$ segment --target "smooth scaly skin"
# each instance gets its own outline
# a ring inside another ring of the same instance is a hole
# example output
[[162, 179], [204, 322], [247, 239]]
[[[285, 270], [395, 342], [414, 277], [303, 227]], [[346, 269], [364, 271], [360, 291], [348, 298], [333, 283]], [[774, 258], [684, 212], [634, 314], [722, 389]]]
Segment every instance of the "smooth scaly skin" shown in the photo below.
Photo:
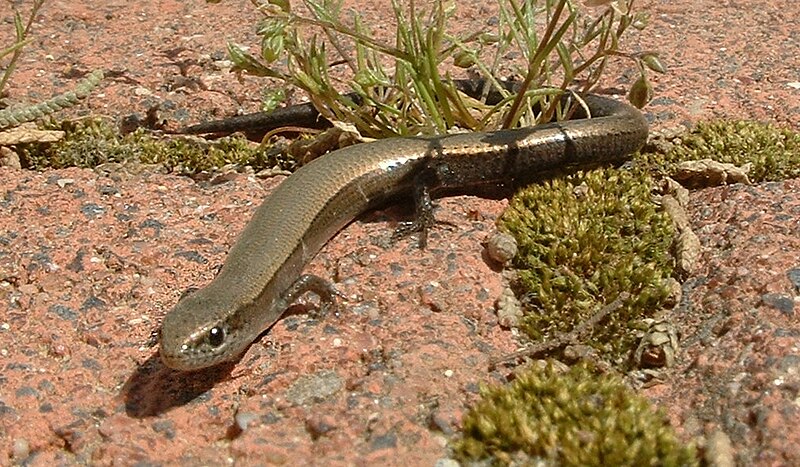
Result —
[[304, 267], [330, 238], [361, 213], [398, 196], [411, 194], [420, 186], [433, 191], [471, 193], [486, 187], [517, 184], [565, 168], [579, 168], [620, 161], [640, 148], [647, 138], [647, 122], [639, 111], [625, 104], [598, 96], [586, 96], [593, 118], [547, 124], [529, 128], [428, 138], [394, 138], [340, 149], [313, 161], [295, 172], [267, 197], [232, 248], [219, 275], [206, 287], [181, 300], [164, 319], [161, 331], [161, 358], [167, 366], [180, 370], [199, 369], [238, 358], [260, 334], [274, 324], [297, 296], [309, 290], [322, 294], [324, 299], [331, 299], [330, 292], [317, 277], [300, 275]]

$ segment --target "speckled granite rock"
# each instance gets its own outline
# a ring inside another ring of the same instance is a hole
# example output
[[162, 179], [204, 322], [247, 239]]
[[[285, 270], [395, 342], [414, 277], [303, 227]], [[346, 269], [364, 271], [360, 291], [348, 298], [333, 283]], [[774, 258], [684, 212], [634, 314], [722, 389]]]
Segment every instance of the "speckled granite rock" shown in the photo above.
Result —
[[[395, 222], [406, 215], [400, 208], [369, 215], [334, 238], [309, 269], [330, 278], [350, 297], [340, 315], [313, 322], [301, 314], [290, 315], [253, 346], [238, 365], [186, 376], [165, 370], [145, 343], [163, 315], [188, 287], [206, 284], [255, 206], [280, 179], [257, 181], [242, 175], [215, 186], [199, 185], [185, 178], [148, 174], [113, 179], [76, 169], [38, 173], [0, 168], [0, 397], [0, 462], [126, 464], [316, 463], [351, 465], [390, 464], [429, 465], [446, 457], [445, 442], [476, 395], [479, 382], [501, 379], [486, 369], [488, 359], [515, 349], [514, 335], [498, 327], [492, 307], [501, 290], [500, 274], [485, 264], [480, 245], [505, 202], [463, 198], [444, 200], [436, 215], [456, 227], [436, 229], [425, 252], [418, 251], [411, 240], [381, 248]], [[762, 186], [720, 188], [693, 193], [691, 216], [704, 247], [704, 267], [687, 287], [683, 347], [675, 369], [645, 393], [664, 407], [686, 437], [726, 432], [740, 464], [797, 465], [798, 347], [797, 180]], [[225, 40], [254, 45], [255, 12], [236, 2], [114, 2], [47, 3], [35, 23], [36, 39], [28, 46], [9, 88], [12, 101], [38, 101], [70, 86], [75, 72], [103, 67], [111, 77], [87, 104], [92, 113], [120, 119], [158, 103], [171, 126], [258, 108], [263, 82], [252, 79], [239, 83], [224, 71]], [[717, 116], [777, 121], [797, 128], [800, 120], [798, 5], [794, 2], [647, 1], [641, 3], [652, 15], [651, 26], [632, 49], [659, 50], [670, 74], [653, 76], [657, 98], [647, 109], [655, 129]], [[455, 22], [460, 28], [480, 29], [495, 14], [488, 4], [461, 2]], [[386, 35], [389, 2], [372, 2], [358, 7], [378, 34]], [[293, 397], [292, 388], [305, 378], [336, 382], [301, 400]], [[612, 90], [631, 81], [625, 77], [605, 84]], [[9, 43], [10, 26], [0, 29], [0, 42]]]

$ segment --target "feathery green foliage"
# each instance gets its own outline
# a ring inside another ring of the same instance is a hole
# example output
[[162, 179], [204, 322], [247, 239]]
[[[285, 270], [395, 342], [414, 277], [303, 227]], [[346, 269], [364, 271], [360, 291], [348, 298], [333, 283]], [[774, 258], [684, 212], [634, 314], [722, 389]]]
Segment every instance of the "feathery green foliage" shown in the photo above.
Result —
[[[633, 11], [634, 0], [603, 2], [602, 8], [591, 8], [566, 0], [497, 0], [498, 13], [496, 25], [476, 33], [457, 35], [449, 31], [448, 22], [457, 7], [455, 2], [436, 1], [427, 9], [419, 7], [415, 1], [392, 1], [396, 30], [394, 43], [380, 42], [359, 16], [344, 12], [339, 0], [302, 0], [300, 9], [283, 0], [252, 1], [264, 15], [258, 31], [262, 39], [260, 54], [251, 54], [233, 42], [227, 47], [237, 69], [254, 75], [274, 78], [303, 89], [325, 118], [353, 123], [364, 135], [376, 137], [416, 134], [442, 134], [454, 126], [479, 131], [551, 119], [560, 100], [552, 98], [580, 79], [580, 90], [587, 91], [596, 85], [611, 58], [629, 59], [639, 70], [639, 78], [633, 86], [630, 97], [639, 107], [645, 104], [651, 93], [647, 77], [648, 70], [664, 71], [655, 52], [627, 53], [620, 49], [620, 37], [631, 28], [643, 29], [648, 16]], [[444, 68], [465, 67], [491, 83], [495, 83], [500, 64], [508, 64], [507, 56], [519, 56], [520, 60], [511, 64], [520, 84], [520, 94], [509, 96], [496, 106], [488, 106], [457, 92]], [[354, 78], [345, 85], [332, 79], [330, 68], [337, 65], [347, 67]], [[357, 100], [339, 92], [342, 86], [357, 94]], [[540, 104], [541, 112], [533, 115], [534, 104]]]

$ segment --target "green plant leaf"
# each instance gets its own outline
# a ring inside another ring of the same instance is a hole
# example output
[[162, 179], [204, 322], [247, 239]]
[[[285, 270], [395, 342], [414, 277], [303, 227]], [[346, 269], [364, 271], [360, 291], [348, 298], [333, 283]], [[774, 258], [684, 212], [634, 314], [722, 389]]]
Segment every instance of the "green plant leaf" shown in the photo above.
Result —
[[628, 101], [638, 108], [642, 108], [653, 98], [653, 90], [651, 85], [644, 74], [641, 74], [631, 87], [631, 88], [628, 94]]
[[666, 68], [661, 61], [657, 53], [653, 52], [648, 52], [641, 55], [640, 57], [645, 66], [651, 70], [660, 73], [666, 73]]
[[274, 71], [264, 65], [256, 58], [237, 45], [231, 42], [230, 41], [227, 45], [228, 54], [234, 64], [235, 69], [246, 71], [251, 74], [257, 76], [261, 76], [278, 77]]

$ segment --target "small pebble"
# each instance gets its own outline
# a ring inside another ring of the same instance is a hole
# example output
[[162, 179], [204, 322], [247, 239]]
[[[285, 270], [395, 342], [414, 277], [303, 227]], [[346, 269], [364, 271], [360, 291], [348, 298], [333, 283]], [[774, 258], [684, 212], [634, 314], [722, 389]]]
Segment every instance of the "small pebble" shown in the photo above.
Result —
[[326, 415], [314, 415], [307, 419], [305, 424], [307, 430], [314, 440], [318, 439], [336, 429], [337, 425], [334, 418]]
[[796, 293], [800, 293], [800, 268], [791, 268], [787, 273], [788, 278], [792, 283], [794, 287]]
[[494, 261], [502, 265], [504, 265], [511, 261], [516, 255], [518, 250], [518, 246], [514, 237], [507, 233], [496, 231], [487, 239], [487, 252], [489, 257]]
[[790, 317], [794, 317], [794, 302], [792, 298], [786, 295], [777, 293], [766, 293], [761, 296], [761, 299], [764, 304], [776, 309], [786, 316]]
[[708, 438], [704, 456], [708, 466], [715, 467], [735, 467], [733, 449], [732, 444], [730, 439], [726, 433], [720, 430], [715, 430]]
[[16, 460], [20, 461], [25, 459], [29, 457], [30, 453], [30, 444], [26, 439], [22, 438], [18, 438], [13, 441], [12, 453], [12, 457]]
[[516, 327], [519, 323], [523, 315], [523, 312], [521, 303], [514, 294], [513, 290], [509, 287], [505, 287], [496, 302], [496, 306], [498, 321], [501, 327], [506, 328]]
[[237, 412], [235, 416], [235, 421], [238, 428], [242, 431], [246, 431], [249, 426], [255, 421], [259, 418], [258, 414], [251, 412]]

